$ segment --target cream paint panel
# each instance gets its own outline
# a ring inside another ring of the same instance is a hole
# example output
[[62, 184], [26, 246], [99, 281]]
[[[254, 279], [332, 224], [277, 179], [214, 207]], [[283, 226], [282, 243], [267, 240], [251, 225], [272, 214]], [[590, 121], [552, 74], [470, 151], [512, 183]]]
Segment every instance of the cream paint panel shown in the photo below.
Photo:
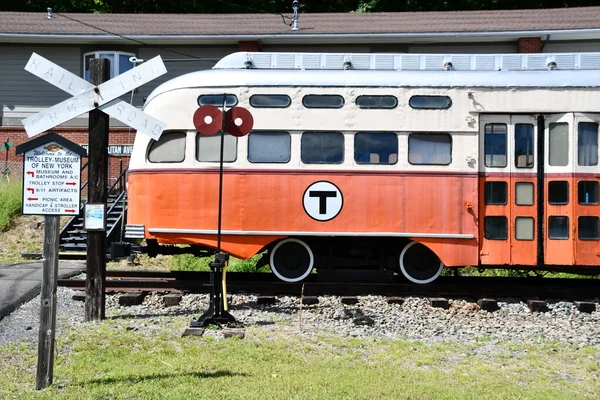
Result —
[[476, 113], [555, 113], [576, 111], [583, 112], [600, 112], [600, 90], [593, 88], [573, 88], [567, 89], [563, 88], [549, 89], [496, 89], [478, 88], [465, 90], [462, 95], [468, 96], [469, 104], [469, 111]]
[[[426, 88], [420, 89], [392, 88], [281, 88], [266, 87], [262, 88], [184, 89], [167, 92], [156, 96], [144, 110], [167, 124], [166, 129], [193, 129], [193, 114], [198, 107], [197, 99], [200, 94], [216, 94], [229, 93], [238, 96], [240, 106], [249, 107], [248, 102], [251, 95], [256, 93], [269, 94], [288, 94], [292, 100], [292, 105], [284, 109], [270, 109], [250, 108], [255, 122], [254, 129], [268, 129], [337, 130], [341, 129], [397, 131], [399, 130], [444, 132], [449, 131], [476, 131], [477, 127], [473, 115], [469, 110], [469, 100], [464, 89], [452, 89], [446, 90]], [[360, 110], [354, 104], [356, 97], [362, 94], [394, 95], [398, 98], [399, 106], [392, 110]], [[409, 97], [416, 95], [449, 95], [452, 100], [452, 107], [447, 110], [416, 110], [408, 106]], [[339, 109], [306, 109], [302, 104], [302, 97], [311, 94], [338, 94], [344, 96], [346, 100], [345, 106]]]

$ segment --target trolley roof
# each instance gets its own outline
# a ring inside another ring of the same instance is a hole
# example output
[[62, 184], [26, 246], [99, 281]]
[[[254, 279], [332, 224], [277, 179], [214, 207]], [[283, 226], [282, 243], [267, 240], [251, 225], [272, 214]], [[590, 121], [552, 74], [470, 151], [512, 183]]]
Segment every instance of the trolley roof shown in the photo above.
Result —
[[240, 52], [227, 56], [217, 63], [213, 69], [188, 73], [161, 84], [148, 96], [148, 102], [161, 93], [187, 88], [266, 87], [422, 87], [459, 88], [480, 87], [503, 88], [600, 87], [600, 53], [512, 54], [443, 55], [429, 54], [353, 54], [331, 53], [252, 53]]

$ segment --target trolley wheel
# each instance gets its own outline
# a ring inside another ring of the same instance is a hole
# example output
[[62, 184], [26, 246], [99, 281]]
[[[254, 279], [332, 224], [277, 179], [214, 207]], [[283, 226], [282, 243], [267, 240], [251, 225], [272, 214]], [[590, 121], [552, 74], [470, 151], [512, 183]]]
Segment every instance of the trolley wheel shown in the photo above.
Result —
[[309, 246], [301, 240], [292, 238], [288, 238], [281, 241], [274, 247], [270, 254], [270, 266], [273, 273], [281, 280], [287, 282], [298, 282], [304, 279], [311, 273], [314, 263], [314, 256]]
[[399, 262], [401, 271], [404, 276], [413, 283], [422, 284], [430, 283], [439, 277], [442, 271], [444, 266], [436, 255], [427, 247], [417, 242], [413, 241], [403, 249], [399, 257]]

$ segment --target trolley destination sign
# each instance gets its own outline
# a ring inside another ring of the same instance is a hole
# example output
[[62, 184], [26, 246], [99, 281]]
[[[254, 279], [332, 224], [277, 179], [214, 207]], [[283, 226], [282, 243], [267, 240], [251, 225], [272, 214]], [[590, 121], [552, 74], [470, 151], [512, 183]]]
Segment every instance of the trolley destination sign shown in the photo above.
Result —
[[17, 147], [17, 154], [24, 153], [23, 166], [23, 191], [22, 214], [27, 215], [78, 215], [80, 207], [81, 166], [81, 156], [85, 154], [85, 150], [55, 133], [51, 133]]

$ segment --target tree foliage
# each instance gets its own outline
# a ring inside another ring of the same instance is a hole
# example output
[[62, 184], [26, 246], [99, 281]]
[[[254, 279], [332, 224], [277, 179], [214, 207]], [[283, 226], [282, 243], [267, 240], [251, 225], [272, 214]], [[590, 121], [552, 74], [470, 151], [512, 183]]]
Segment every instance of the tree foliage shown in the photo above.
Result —
[[[233, 0], [77, 0], [22, 0], [12, 2], [4, 6], [4, 11], [30, 11], [41, 12], [50, 6], [57, 12], [134, 13], [292, 13], [292, 0], [255, 0], [251, 1]], [[501, 9], [522, 9], [576, 7], [597, 5], [597, 0], [406, 0], [402, 1], [394, 0], [335, 0], [321, 1], [300, 0], [300, 11], [313, 13], [334, 12], [388, 12], [411, 11], [442, 11], [465, 10]]]

